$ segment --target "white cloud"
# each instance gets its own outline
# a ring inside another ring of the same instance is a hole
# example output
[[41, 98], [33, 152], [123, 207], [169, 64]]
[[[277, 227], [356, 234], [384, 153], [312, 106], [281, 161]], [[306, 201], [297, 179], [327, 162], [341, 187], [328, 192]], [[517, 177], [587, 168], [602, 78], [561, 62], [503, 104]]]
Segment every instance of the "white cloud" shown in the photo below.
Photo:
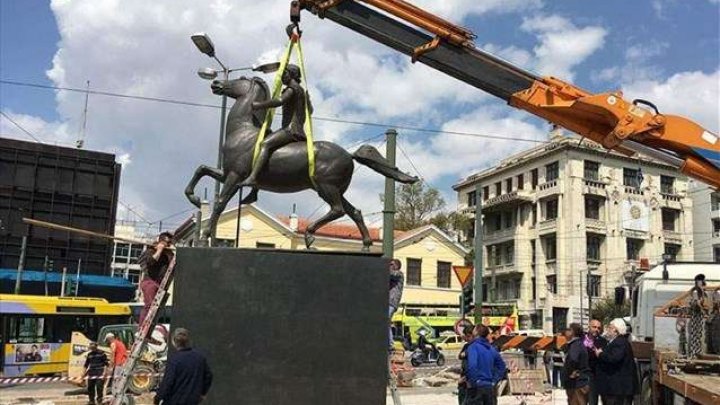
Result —
[[[214, 65], [212, 60], [197, 51], [188, 36], [202, 30], [212, 36], [220, 59], [235, 67], [274, 60], [284, 47], [288, 8], [286, 0], [257, 2], [246, 0], [149, 2], [142, 0], [105, 1], [79, 0], [53, 0], [51, 6], [58, 24], [61, 38], [48, 75], [56, 85], [83, 88], [86, 80], [90, 80], [92, 89], [154, 97], [164, 97], [218, 105], [220, 100], [209, 92], [209, 83], [196, 77], [197, 68]], [[306, 14], [303, 21], [308, 81], [317, 116], [338, 117], [357, 121], [386, 122], [524, 137], [544, 137], [546, 130], [538, 127], [525, 115], [500, 104], [488, 104], [488, 95], [421, 64], [411, 64], [408, 58], [347, 29]], [[86, 148], [114, 152], [124, 166], [120, 199], [151, 220], [191, 207], [181, 192], [196, 166], [212, 163], [216, 161], [219, 110], [90, 95]], [[549, 16], [558, 26], [549, 26], [536, 19], [527, 19], [523, 28], [536, 35], [539, 44], [532, 50], [489, 44], [484, 47], [522, 66], [536, 67], [569, 80], [575, 67], [601, 45], [605, 32], [601, 27], [578, 27], [565, 18]], [[445, 135], [427, 137], [400, 138], [423, 175], [434, 181], [463, 176], [530, 144]], [[73, 143], [79, 127], [84, 97], [78, 93], [56, 92], [60, 122], [50, 123], [16, 114], [38, 136]], [[542, 7], [541, 1], [501, 0], [482, 1], [463, 0], [454, 2], [425, 2], [429, 9], [457, 22], [470, 15], [535, 12]], [[381, 209], [377, 194], [382, 191], [382, 177], [365, 168], [359, 168], [347, 197], [367, 213]], [[350, 144], [349, 137], [365, 138], [382, 133], [382, 128], [367, 128], [315, 120], [316, 138]], [[261, 192], [260, 204], [272, 211], [287, 213], [293, 202], [299, 203], [299, 213], [308, 215], [322, 203], [311, 191], [295, 195], [272, 196]], [[197, 194], [213, 189], [212, 181], [199, 184]], [[400, 167], [410, 170], [409, 163], [399, 156]], [[558, 39], [571, 39], [565, 46]]]
[[663, 113], [685, 116], [717, 134], [720, 127], [720, 70], [710, 73], [706, 73], [698, 71], [677, 73], [664, 80], [643, 80], [623, 85], [624, 94], [626, 99], [642, 98], [652, 101], [659, 109]]
[[650, 39], [640, 43], [634, 39], [629, 41], [633, 43], [625, 49], [624, 55], [624, 59], [622, 64], [591, 72], [591, 79], [595, 82], [608, 82], [613, 84], [626, 83], [656, 78], [662, 76], [663, 72], [661, 65], [654, 63], [657, 58], [664, 55], [666, 51], [669, 47], [668, 43]]
[[534, 68], [542, 74], [554, 76], [572, 82], [574, 75], [573, 69], [588, 57], [603, 46], [607, 30], [599, 26], [576, 27], [570, 20], [558, 15], [540, 16], [526, 18], [520, 28], [535, 35], [540, 43], [534, 47], [533, 52], [537, 60]]

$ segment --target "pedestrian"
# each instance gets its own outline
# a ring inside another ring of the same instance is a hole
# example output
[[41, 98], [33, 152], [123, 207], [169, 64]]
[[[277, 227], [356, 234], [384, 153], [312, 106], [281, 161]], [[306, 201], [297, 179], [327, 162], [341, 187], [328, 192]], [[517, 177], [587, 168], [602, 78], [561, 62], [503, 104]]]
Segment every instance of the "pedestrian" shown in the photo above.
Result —
[[598, 359], [596, 376], [598, 391], [604, 405], [631, 405], [634, 397], [639, 391], [639, 383], [633, 350], [627, 332], [627, 325], [620, 317], [610, 322], [607, 330], [608, 342], [605, 348], [595, 350]]
[[112, 333], [107, 333], [104, 340], [109, 344], [111, 352], [109, 365], [108, 369], [111, 370], [112, 378], [110, 382], [110, 385], [114, 384], [121, 374], [128, 356], [127, 349], [124, 343]]
[[598, 405], [599, 395], [597, 389], [597, 363], [598, 361], [595, 349], [603, 349], [607, 344], [607, 340], [602, 335], [604, 329], [601, 321], [597, 319], [593, 319], [589, 322], [588, 333], [585, 338], [584, 344], [588, 351], [590, 371], [590, 380], [589, 405]]
[[151, 246], [148, 247], [141, 255], [138, 261], [143, 273], [143, 279], [140, 285], [143, 297], [144, 306], [140, 313], [139, 324], [142, 325], [154, 300], [158, 290], [168, 268], [174, 259], [174, 254], [171, 249], [173, 245], [173, 235], [169, 232], [163, 232], [158, 236], [158, 240]]
[[[402, 296], [404, 285], [404, 276], [401, 270], [402, 264], [400, 260], [395, 258], [390, 261], [389, 266], [389, 323], [392, 324], [392, 317], [399, 307]], [[389, 350], [392, 351], [393, 347], [393, 339], [392, 326], [390, 326], [388, 334], [389, 336]]]
[[466, 383], [467, 388], [465, 405], [496, 405], [497, 399], [495, 388], [495, 384], [499, 381], [504, 378], [507, 370], [505, 363], [498, 351], [493, 348], [487, 339], [490, 330], [484, 325], [480, 324], [475, 326], [474, 333], [475, 338], [469, 346], [467, 350], [467, 360]]
[[204, 356], [191, 347], [189, 330], [182, 328], [178, 328], [173, 332], [172, 342], [177, 351], [169, 357], [164, 376], [154, 399], [154, 404], [171, 405], [196, 405], [204, 400], [212, 384], [212, 373]]
[[563, 384], [566, 391], [569, 405], [587, 405], [590, 388], [589, 385], [590, 376], [589, 357], [588, 352], [584, 344], [584, 334], [582, 326], [578, 323], [571, 323], [565, 335], [568, 340], [563, 372]]
[[552, 346], [550, 350], [551, 352], [552, 383], [554, 388], [563, 388], [563, 380], [562, 376], [565, 358], [565, 354], [562, 349], [563, 345], [560, 338], [564, 339], [564, 335], [568, 330], [567, 328], [558, 332], [553, 338]]
[[467, 350], [474, 339], [473, 333], [474, 327], [473, 325], [466, 325], [463, 329], [463, 333], [462, 338], [465, 343], [458, 355], [458, 358], [461, 362], [461, 369], [460, 378], [458, 382], [458, 405], [464, 405], [467, 389], [466, 383], [467, 363]]
[[87, 384], [89, 400], [88, 405], [102, 404], [103, 384], [103, 377], [109, 364], [107, 356], [104, 352], [99, 350], [96, 342], [89, 342], [89, 349], [84, 366], [83, 378], [87, 378]]

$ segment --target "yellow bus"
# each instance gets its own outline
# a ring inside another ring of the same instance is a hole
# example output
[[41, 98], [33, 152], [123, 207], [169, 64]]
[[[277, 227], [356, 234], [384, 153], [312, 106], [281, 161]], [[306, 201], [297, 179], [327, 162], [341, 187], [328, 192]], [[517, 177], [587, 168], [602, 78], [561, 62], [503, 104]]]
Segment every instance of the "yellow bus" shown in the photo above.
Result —
[[89, 298], [45, 296], [0, 294], [0, 359], [0, 375], [6, 377], [55, 374], [67, 372], [71, 349], [72, 332], [80, 332], [88, 336], [97, 336], [100, 329], [105, 325], [127, 323], [131, 314], [130, 308], [126, 305], [113, 304], [102, 298]]

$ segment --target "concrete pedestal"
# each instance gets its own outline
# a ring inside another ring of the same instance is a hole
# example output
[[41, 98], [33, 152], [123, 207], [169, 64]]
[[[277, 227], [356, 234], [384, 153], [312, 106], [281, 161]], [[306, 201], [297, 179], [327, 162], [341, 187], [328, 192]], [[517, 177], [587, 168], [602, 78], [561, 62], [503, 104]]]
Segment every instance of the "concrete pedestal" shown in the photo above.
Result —
[[174, 285], [172, 327], [184, 327], [190, 330], [194, 347], [206, 355], [214, 375], [213, 386], [205, 404], [277, 405], [365, 405], [384, 404], [387, 379], [387, 318], [388, 280], [387, 261], [377, 256], [346, 253], [245, 249], [203, 248], [179, 248], [178, 267]]

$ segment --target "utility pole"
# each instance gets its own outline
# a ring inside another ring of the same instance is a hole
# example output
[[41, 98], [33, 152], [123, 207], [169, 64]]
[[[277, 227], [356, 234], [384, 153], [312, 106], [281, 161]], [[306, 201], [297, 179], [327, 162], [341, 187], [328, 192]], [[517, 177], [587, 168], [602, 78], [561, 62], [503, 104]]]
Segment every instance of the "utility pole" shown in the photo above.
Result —
[[475, 216], [474, 249], [474, 277], [473, 281], [474, 285], [475, 303], [475, 324], [480, 323], [482, 318], [483, 292], [483, 231], [482, 208], [482, 195], [480, 182], [476, 185], [475, 194], [476, 205]]
[[15, 286], [14, 293], [16, 294], [20, 294], [22, 274], [22, 272], [24, 269], [24, 264], [26, 255], [27, 241], [27, 236], [25, 235], [22, 239], [21, 250], [19, 260], [17, 273]]
[[583, 325], [584, 317], [583, 299], [582, 294], [582, 278], [581, 273], [578, 278], [579, 280], [579, 292], [580, 312], [580, 324]]
[[48, 289], [48, 285], [47, 274], [49, 263], [48, 256], [46, 255], [44, 259], [43, 271], [44, 275], [44, 282], [45, 296], [47, 296], [49, 292]]
[[586, 283], [587, 283], [588, 305], [588, 329], [589, 327], [589, 323], [592, 318], [592, 313], [591, 315], [592, 307], [592, 293], [595, 287], [595, 285], [590, 268], [588, 268], [587, 274], [587, 278]]
[[[387, 177], [385, 180], [383, 219], [383, 257], [392, 259], [394, 255], [394, 226], [395, 204], [395, 181]], [[385, 134], [386, 136], [386, 159], [393, 168], [396, 164], [396, 145], [397, 131], [394, 129], [388, 129]]]
[[63, 297], [65, 296], [66, 279], [67, 267], [65, 266], [63, 266], [61, 282], [61, 289], [60, 296]]
[[76, 297], [78, 296], [79, 287], [80, 275], [81, 267], [81, 263], [82, 259], [80, 257], [78, 260], [77, 269], [76, 280], [76, 284], [74, 292]]

